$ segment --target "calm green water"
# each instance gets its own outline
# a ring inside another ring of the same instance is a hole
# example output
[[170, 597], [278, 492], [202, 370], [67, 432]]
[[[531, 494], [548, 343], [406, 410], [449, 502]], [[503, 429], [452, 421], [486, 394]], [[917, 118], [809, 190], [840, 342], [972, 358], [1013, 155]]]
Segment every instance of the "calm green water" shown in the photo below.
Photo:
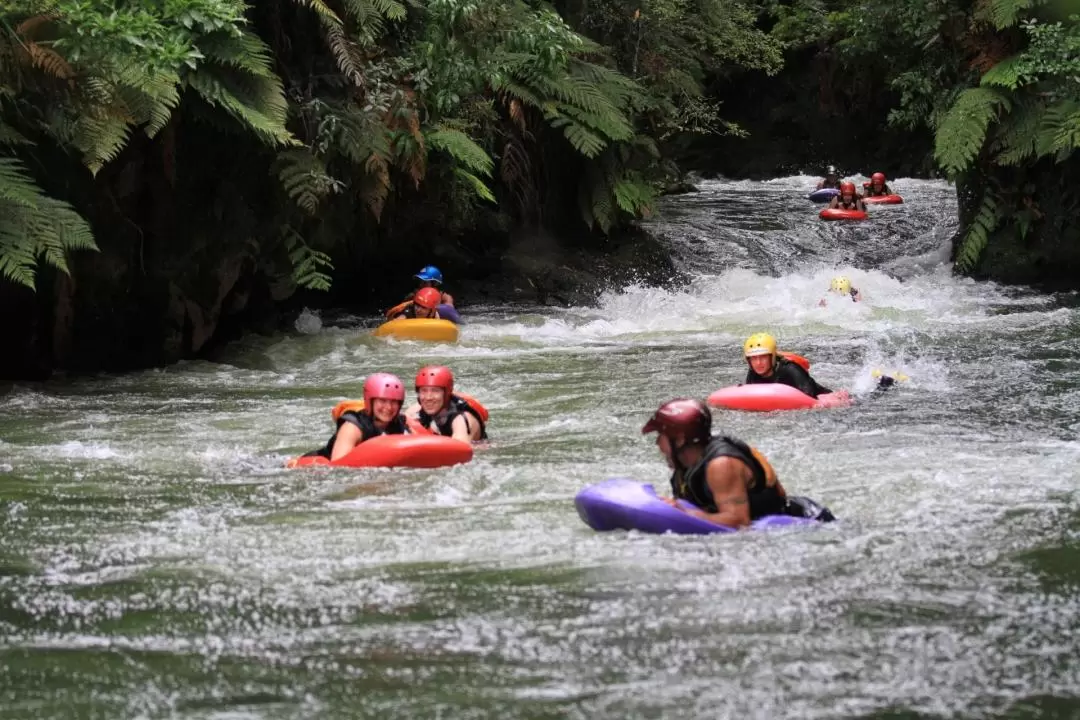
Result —
[[[0, 718], [884, 718], [951, 717], [1080, 718], [1080, 510], [1078, 506], [1080, 317], [1075, 301], [953, 278], [942, 264], [942, 246], [955, 228], [951, 190], [943, 184], [897, 180], [908, 205], [872, 210], [872, 221], [856, 226], [821, 223], [805, 197], [810, 177], [764, 183], [703, 183], [701, 193], [669, 199], [656, 225], [695, 280], [670, 292], [632, 287], [605, 295], [599, 308], [521, 311], [470, 307], [459, 345], [376, 342], [359, 323], [323, 328], [306, 316], [293, 336], [241, 342], [223, 365], [197, 362], [147, 372], [17, 388], [0, 399]], [[822, 530], [705, 538], [593, 532], [579, 521], [571, 501], [582, 486], [618, 474], [666, 484], [666, 465], [639, 427], [657, 404], [676, 395], [705, 395], [742, 377], [741, 341], [761, 328], [812, 359], [818, 380], [862, 395], [862, 403], [845, 411], [762, 414], [716, 413], [716, 424], [764, 450], [791, 491], [819, 499], [843, 520]], [[436, 471], [283, 470], [286, 458], [321, 445], [331, 433], [330, 407], [357, 394], [364, 374], [389, 369], [410, 381], [419, 365], [451, 364], [461, 387], [491, 408], [493, 444], [468, 465]], [[838, 270], [848, 274], [867, 302], [815, 305]], [[869, 398], [871, 368], [903, 369], [913, 380], [883, 397]]]

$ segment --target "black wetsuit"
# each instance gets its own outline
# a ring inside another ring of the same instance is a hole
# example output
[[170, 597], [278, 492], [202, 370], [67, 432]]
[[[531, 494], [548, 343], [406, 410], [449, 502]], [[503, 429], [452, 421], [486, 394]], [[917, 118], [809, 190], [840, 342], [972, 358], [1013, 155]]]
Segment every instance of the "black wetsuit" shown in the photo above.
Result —
[[791, 386], [816, 399], [820, 395], [834, 392], [815, 381], [806, 370], [799, 365], [782, 357], [777, 357], [773, 374], [768, 377], [761, 376], [754, 372], [752, 368], [748, 368], [748, 373], [744, 384], [760, 384], [777, 382]]
[[444, 417], [428, 415], [422, 408], [418, 415], [419, 422], [426, 428], [431, 429], [434, 423], [436, 433], [445, 436], [452, 436], [453, 432], [452, 428], [453, 422], [458, 416], [469, 414], [479, 424], [481, 431], [479, 439], [484, 440], [488, 439], [484, 422], [476, 411], [463, 399], [456, 395], [451, 395], [451, 403]]
[[339, 431], [343, 424], [348, 423], [357, 426], [362, 432], [361, 442], [365, 441], [380, 435], [404, 434], [406, 432], [405, 417], [400, 415], [388, 424], [386, 430], [380, 430], [375, 426], [373, 418], [368, 413], [348, 411], [342, 414], [337, 421], [337, 429], [324, 448], [304, 454], [304, 457], [319, 456], [331, 459], [331, 453]]

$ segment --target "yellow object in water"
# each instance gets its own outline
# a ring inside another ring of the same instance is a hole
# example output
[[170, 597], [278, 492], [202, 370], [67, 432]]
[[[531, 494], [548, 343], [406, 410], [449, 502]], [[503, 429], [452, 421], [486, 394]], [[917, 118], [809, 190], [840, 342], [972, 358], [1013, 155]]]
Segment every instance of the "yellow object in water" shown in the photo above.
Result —
[[382, 324], [375, 329], [373, 335], [378, 336], [391, 336], [399, 339], [414, 340], [421, 340], [437, 342], [454, 342], [458, 340], [459, 330], [457, 325], [451, 321], [442, 319], [406, 318], [399, 318]]
[[876, 379], [881, 377], [884, 374], [899, 382], [905, 381], [911, 379], [907, 375], [899, 371], [885, 373], [880, 369], [875, 369], [871, 371], [871, 376]]

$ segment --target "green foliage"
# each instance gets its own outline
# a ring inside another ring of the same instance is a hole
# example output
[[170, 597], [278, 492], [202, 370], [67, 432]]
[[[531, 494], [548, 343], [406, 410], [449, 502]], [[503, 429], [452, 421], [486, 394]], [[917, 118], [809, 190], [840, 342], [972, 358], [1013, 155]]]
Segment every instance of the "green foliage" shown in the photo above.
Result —
[[988, 190], [985, 194], [976, 214], [966, 230], [965, 236], [957, 249], [955, 261], [956, 268], [964, 273], [973, 270], [989, 241], [990, 236], [997, 228], [1002, 218], [1001, 200], [996, 194]]
[[23, 165], [13, 158], [0, 158], [0, 277], [34, 290], [37, 264], [41, 258], [46, 264], [68, 274], [67, 253], [72, 250], [97, 250], [91, 231], [87, 223], [66, 203], [48, 197], [28, 176]]
[[302, 237], [290, 227], [286, 226], [284, 230], [284, 242], [293, 268], [292, 279], [298, 286], [310, 289], [325, 291], [331, 287], [331, 277], [324, 271], [333, 269], [331, 258], [327, 254], [313, 249], [307, 245]]
[[972, 88], [962, 92], [938, 128], [936, 139], [935, 156], [941, 166], [953, 176], [968, 169], [983, 147], [989, 126], [1001, 110], [1009, 111], [1010, 105], [1009, 99], [998, 91], [988, 88]]

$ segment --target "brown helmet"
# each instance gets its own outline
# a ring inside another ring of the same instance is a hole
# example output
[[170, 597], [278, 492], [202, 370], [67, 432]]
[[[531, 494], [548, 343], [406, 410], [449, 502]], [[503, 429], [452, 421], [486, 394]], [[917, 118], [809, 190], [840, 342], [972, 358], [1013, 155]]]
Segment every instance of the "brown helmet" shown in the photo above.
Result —
[[712, 425], [712, 415], [707, 405], [701, 400], [685, 398], [677, 398], [662, 404], [642, 428], [642, 435], [656, 431], [668, 436], [678, 433], [684, 435], [689, 443], [699, 442], [704, 443], [710, 441]]

